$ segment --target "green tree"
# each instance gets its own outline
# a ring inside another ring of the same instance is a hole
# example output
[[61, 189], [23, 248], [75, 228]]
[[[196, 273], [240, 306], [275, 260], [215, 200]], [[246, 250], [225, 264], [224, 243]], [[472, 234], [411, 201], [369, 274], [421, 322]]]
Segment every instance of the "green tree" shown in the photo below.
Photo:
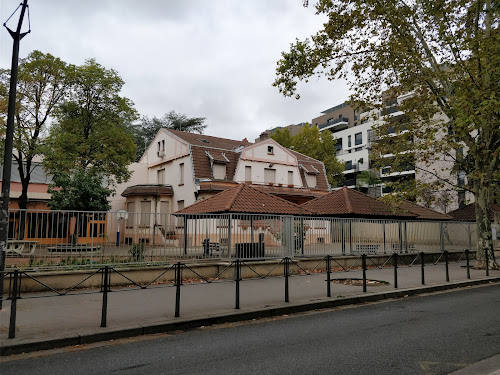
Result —
[[128, 180], [130, 176], [127, 166], [135, 160], [136, 148], [133, 138], [126, 126], [136, 118], [136, 113], [130, 100], [118, 95], [124, 83], [114, 70], [105, 68], [91, 59], [82, 66], [75, 68], [74, 81], [70, 97], [60, 105], [56, 114], [56, 120], [45, 143], [45, 158], [44, 163], [47, 170], [56, 176], [67, 174], [82, 170], [87, 171], [92, 175], [98, 175], [104, 177], [109, 185], [123, 182]]
[[111, 207], [107, 199], [113, 194], [113, 191], [104, 186], [103, 178], [97, 175], [88, 172], [84, 170], [78, 170], [71, 175], [63, 174], [56, 176], [50, 185], [48, 191], [52, 195], [48, 205], [53, 209], [58, 210], [85, 211], [108, 211]]
[[[500, 58], [499, 8], [497, 3], [490, 0], [455, 1], [441, 0], [425, 0], [416, 2], [368, 0], [320, 0], [316, 5], [317, 12], [328, 17], [322, 29], [309, 39], [295, 42], [278, 63], [275, 85], [286, 96], [296, 94], [297, 82], [318, 75], [329, 79], [344, 78], [350, 80], [353, 92], [352, 101], [359, 104], [370, 103], [382, 108], [386, 99], [392, 100], [399, 95], [409, 94], [399, 107], [406, 115], [405, 129], [410, 139], [411, 163], [432, 166], [433, 162], [444, 157], [455, 159], [459, 169], [466, 172], [469, 186], [475, 197], [476, 209], [478, 260], [475, 267], [485, 267], [485, 254], [489, 251], [490, 266], [499, 267], [494, 260], [493, 246], [489, 216], [494, 186], [499, 184], [500, 164]], [[380, 94], [390, 88], [390, 97], [380, 101]], [[465, 150], [464, 157], [458, 157], [460, 148]], [[396, 132], [401, 132], [402, 126]]]
[[275, 141], [286, 147], [305, 155], [323, 162], [326, 171], [328, 182], [333, 186], [339, 186], [343, 180], [343, 175], [342, 173], [345, 169], [344, 163], [340, 162], [336, 157], [335, 141], [330, 131], [320, 132], [316, 126], [310, 127], [307, 123], [296, 136], [291, 136], [288, 129], [283, 130], [279, 129], [272, 137]]
[[292, 146], [293, 138], [288, 128], [278, 128], [271, 137], [273, 139], [281, 145], [287, 148], [291, 148]]
[[[13, 158], [16, 162], [22, 187], [19, 203], [20, 209], [26, 209], [28, 201], [28, 189], [31, 179], [32, 170], [35, 165], [34, 158], [43, 153], [41, 147], [43, 140], [43, 134], [47, 129], [56, 106], [67, 97], [72, 78], [72, 67], [54, 56], [37, 51], [33, 51], [26, 58], [21, 60], [19, 64], [18, 82], [15, 120], [14, 145]], [[10, 78], [10, 70], [0, 70], [0, 102], [8, 103], [8, 89]], [[5, 119], [7, 115], [7, 106], [0, 106], [0, 113], [2, 117], [2, 127], [5, 126]]]
[[173, 110], [163, 115], [160, 119], [156, 117], [150, 118], [144, 115], [138, 123], [129, 125], [130, 132], [133, 134], [137, 147], [136, 161], [140, 159], [144, 152], [158, 132], [161, 128], [171, 129], [202, 134], [204, 130], [207, 126], [205, 117], [195, 117], [189, 118], [186, 114], [177, 113]]

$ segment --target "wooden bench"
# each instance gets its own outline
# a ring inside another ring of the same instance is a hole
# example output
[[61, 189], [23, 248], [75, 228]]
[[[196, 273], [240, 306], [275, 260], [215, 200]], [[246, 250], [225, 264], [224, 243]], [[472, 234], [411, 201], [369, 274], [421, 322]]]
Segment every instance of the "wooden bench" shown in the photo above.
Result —
[[99, 254], [101, 251], [101, 246], [95, 245], [78, 244], [74, 245], [70, 244], [56, 244], [58, 245], [46, 247], [50, 253], [71, 254]]
[[36, 249], [36, 245], [40, 242], [36, 241], [18, 240], [8, 240], [7, 243], [7, 247], [6, 252], [8, 253], [12, 253], [20, 255], [32, 255]]

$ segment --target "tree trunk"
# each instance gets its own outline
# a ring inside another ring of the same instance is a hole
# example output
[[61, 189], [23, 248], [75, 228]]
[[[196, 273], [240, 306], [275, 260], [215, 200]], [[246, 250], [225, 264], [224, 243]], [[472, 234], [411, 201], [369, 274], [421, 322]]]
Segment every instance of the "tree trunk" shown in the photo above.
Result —
[[481, 180], [476, 189], [475, 196], [476, 217], [477, 229], [477, 258], [475, 266], [476, 269], [486, 269], [486, 253], [487, 255], [489, 269], [500, 269], [495, 259], [493, 248], [490, 213], [490, 204], [491, 200], [489, 187]]

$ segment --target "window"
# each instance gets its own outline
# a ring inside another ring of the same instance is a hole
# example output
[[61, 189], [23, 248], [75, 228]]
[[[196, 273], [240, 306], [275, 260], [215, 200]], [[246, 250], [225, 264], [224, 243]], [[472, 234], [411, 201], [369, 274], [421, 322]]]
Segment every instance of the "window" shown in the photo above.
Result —
[[342, 150], [342, 138], [337, 138], [339, 139], [336, 139], [335, 147], [337, 152], [341, 150]]
[[177, 201], [178, 210], [180, 210], [184, 208], [184, 200], [181, 200]]
[[360, 132], [361, 133], [356, 133], [355, 136], [355, 145], [359, 145], [362, 144], [362, 133]]
[[214, 163], [213, 166], [213, 178], [222, 180], [226, 179], [226, 165], [224, 164]]
[[141, 201], [140, 205], [141, 207], [141, 216], [140, 225], [144, 226], [148, 226], [150, 225], [151, 207], [151, 201]]
[[165, 183], [165, 169], [161, 169], [157, 171], [157, 184], [160, 185], [164, 185]]
[[276, 177], [276, 171], [275, 169], [265, 168], [264, 171], [264, 181], [266, 184], [275, 183]]
[[288, 184], [289, 186], [293, 186], [294, 185], [293, 176], [293, 171], [288, 171]]
[[162, 151], [165, 151], [165, 140], [160, 141], [162, 142]]
[[250, 182], [252, 181], [252, 177], [251, 166], [245, 166], [245, 180], [246, 182]]
[[348, 138], [348, 147], [351, 147], [352, 145], [351, 139], [351, 135], [349, 135]]
[[180, 163], [179, 166], [179, 185], [183, 185], [184, 183], [184, 163]]
[[164, 214], [165, 213], [169, 213], [170, 209], [170, 202], [166, 201], [161, 201], [160, 204], [160, 213]]
[[268, 146], [268, 154], [274, 154], [274, 147], [272, 146]]
[[345, 168], [346, 172], [348, 170], [352, 170], [354, 168], [352, 160], [348, 160], [350, 161], [346, 161], [345, 164]]
[[317, 182], [316, 175], [312, 174], [306, 174], [306, 182], [308, 187], [311, 188], [315, 188], [317, 184]]
[[126, 224], [127, 227], [133, 227], [134, 223], [134, 214], [133, 214], [135, 211], [135, 202], [127, 202], [127, 211], [129, 212]]

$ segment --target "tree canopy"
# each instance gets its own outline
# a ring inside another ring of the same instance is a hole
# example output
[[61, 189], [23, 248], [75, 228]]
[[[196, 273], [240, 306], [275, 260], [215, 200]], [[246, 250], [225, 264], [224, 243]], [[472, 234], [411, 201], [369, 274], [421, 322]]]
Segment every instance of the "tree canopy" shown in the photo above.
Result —
[[95, 174], [82, 170], [77, 170], [72, 175], [62, 174], [55, 177], [48, 190], [51, 195], [51, 199], [49, 202], [50, 209], [60, 210], [83, 211], [107, 211], [112, 208], [107, 199], [115, 192], [104, 186], [103, 178]]
[[[27, 193], [33, 167], [33, 159], [42, 153], [43, 137], [53, 117], [53, 113], [59, 103], [63, 101], [68, 94], [73, 77], [73, 67], [59, 59], [49, 54], [45, 54], [39, 51], [34, 51], [19, 62], [17, 97], [15, 120], [14, 143], [13, 157], [16, 162], [21, 182], [22, 189], [19, 201], [19, 207], [25, 210], [28, 200]], [[10, 82], [10, 70], [2, 69], [0, 73], [0, 115], [2, 119], [2, 127], [6, 125], [4, 119], [7, 115], [8, 89]]]
[[87, 171], [91, 174], [105, 177], [108, 184], [120, 183], [128, 180], [130, 173], [127, 166], [135, 160], [136, 148], [133, 138], [125, 126], [138, 117], [131, 101], [119, 95], [124, 82], [114, 70], [105, 68], [91, 58], [82, 66], [76, 67], [74, 73], [74, 79], [69, 98], [59, 105], [56, 115], [56, 120], [45, 143], [45, 158], [44, 162], [47, 170], [56, 176], [67, 174], [82, 170]]
[[291, 136], [290, 132], [287, 128], [279, 129], [271, 136], [274, 140], [283, 146], [323, 162], [325, 166], [328, 181], [330, 185], [335, 187], [340, 185], [343, 180], [343, 176], [342, 172], [345, 170], [344, 163], [340, 162], [336, 157], [335, 141], [330, 131], [320, 132], [317, 126], [310, 126], [306, 124], [296, 136]]
[[177, 113], [173, 110], [163, 115], [160, 119], [156, 117], [150, 118], [144, 115], [139, 122], [134, 124], [129, 125], [130, 132], [133, 134], [137, 148], [137, 154], [136, 159], [139, 160], [148, 146], [161, 128], [171, 129], [202, 134], [204, 130], [207, 126], [205, 117], [193, 117], [191, 118], [184, 114]]
[[[497, 2], [489, 0], [435, 0], [386, 2], [378, 0], [319, 0], [316, 5], [317, 13], [325, 15], [327, 20], [315, 35], [303, 41], [296, 41], [278, 63], [275, 85], [286, 96], [297, 95], [297, 81], [306, 81], [313, 76], [323, 76], [329, 79], [344, 78], [349, 81], [353, 92], [351, 102], [359, 104], [369, 104], [382, 109], [391, 100], [406, 95], [399, 105], [406, 116], [405, 124], [394, 124], [397, 133], [407, 132], [409, 147], [398, 155], [411, 154], [412, 162], [432, 167], [434, 162], [447, 158], [454, 161], [455, 169], [465, 172], [470, 190], [474, 193], [478, 231], [479, 266], [484, 266], [485, 252], [490, 251], [489, 260], [494, 259], [491, 230], [489, 216], [494, 187], [498, 185], [500, 172], [500, 36], [498, 28], [500, 7]], [[390, 95], [381, 99], [381, 92], [386, 92]]]

